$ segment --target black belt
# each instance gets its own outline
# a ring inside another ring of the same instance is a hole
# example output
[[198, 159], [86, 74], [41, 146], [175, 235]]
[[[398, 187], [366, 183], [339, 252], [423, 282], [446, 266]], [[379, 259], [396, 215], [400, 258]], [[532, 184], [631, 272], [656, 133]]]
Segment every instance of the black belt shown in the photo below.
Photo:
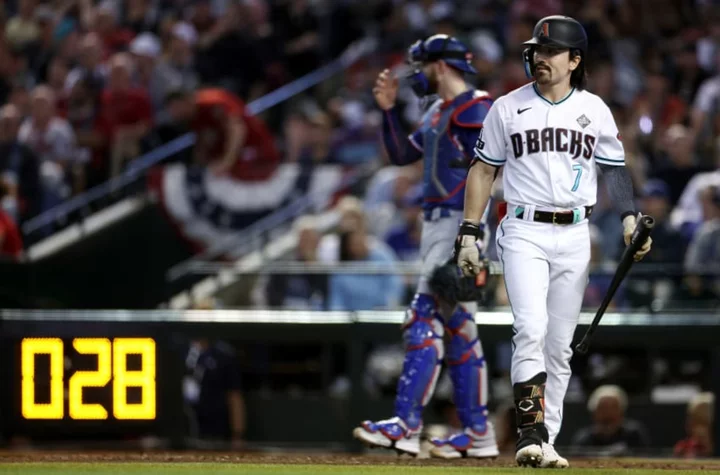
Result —
[[[580, 221], [576, 219], [575, 211], [547, 212], [549, 211], [535, 211], [533, 215], [533, 221], [553, 224], [564, 225], [574, 224]], [[585, 217], [586, 219], [590, 217], [593, 210], [593, 206], [585, 206]]]

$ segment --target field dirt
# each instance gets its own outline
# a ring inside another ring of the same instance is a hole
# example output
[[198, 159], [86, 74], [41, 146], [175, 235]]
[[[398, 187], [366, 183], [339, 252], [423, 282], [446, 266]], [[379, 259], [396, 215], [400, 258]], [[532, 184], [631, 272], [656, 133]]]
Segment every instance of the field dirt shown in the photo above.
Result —
[[[210, 463], [259, 464], [310, 464], [333, 465], [387, 465], [410, 466], [439, 466], [516, 467], [514, 460], [506, 456], [493, 461], [462, 460], [450, 461], [435, 459], [419, 459], [389, 455], [369, 454], [365, 455], [343, 454], [260, 453], [184, 452], [127, 452], [87, 451], [83, 452], [34, 450], [36, 451], [0, 451], [0, 463], [57, 462], [89, 463], [106, 462], [191, 463], [203, 462]], [[720, 460], [703, 460], [699, 461], [662, 459], [591, 459], [571, 458], [570, 463], [572, 468], [635, 469], [711, 470], [720, 470]]]

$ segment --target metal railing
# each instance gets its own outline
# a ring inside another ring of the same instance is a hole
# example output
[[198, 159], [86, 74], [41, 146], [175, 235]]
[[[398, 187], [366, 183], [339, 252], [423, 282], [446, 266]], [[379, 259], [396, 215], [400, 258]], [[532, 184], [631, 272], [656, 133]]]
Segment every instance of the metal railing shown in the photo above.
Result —
[[[121, 174], [74, 197], [26, 221], [22, 227], [23, 234], [29, 235], [48, 226], [68, 220], [71, 214], [88, 208], [92, 204], [121, 190], [133, 183], [152, 167], [163, 162], [172, 156], [192, 146], [195, 141], [195, 134], [187, 133], [133, 160]], [[310, 88], [344, 70], [376, 49], [378, 41], [374, 38], [365, 38], [351, 45], [334, 61], [248, 104], [247, 109], [249, 113], [256, 115]]]

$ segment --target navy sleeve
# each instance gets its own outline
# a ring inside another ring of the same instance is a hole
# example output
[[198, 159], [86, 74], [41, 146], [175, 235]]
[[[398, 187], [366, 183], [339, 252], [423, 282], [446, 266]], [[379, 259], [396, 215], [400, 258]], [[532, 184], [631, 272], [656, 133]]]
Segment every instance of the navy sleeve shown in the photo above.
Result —
[[383, 141], [391, 163], [400, 166], [414, 163], [422, 158], [422, 144], [418, 142], [418, 138], [413, 134], [412, 141], [403, 128], [396, 108], [391, 109], [383, 112], [382, 128], [383, 136]]

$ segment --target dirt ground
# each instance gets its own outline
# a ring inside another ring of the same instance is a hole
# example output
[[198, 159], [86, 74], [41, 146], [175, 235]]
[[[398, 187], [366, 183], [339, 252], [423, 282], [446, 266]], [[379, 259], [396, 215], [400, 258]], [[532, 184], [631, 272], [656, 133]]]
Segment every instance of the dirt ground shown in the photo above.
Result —
[[[507, 457], [502, 457], [494, 461], [459, 460], [450, 462], [436, 459], [418, 459], [382, 454], [355, 455], [347, 454], [256, 453], [186, 452], [98, 452], [39, 451], [0, 451], [0, 463], [45, 462], [142, 462], [167, 463], [180, 462], [189, 463], [200, 462], [250, 464], [310, 464], [333, 465], [388, 465], [411, 466], [460, 466], [515, 467], [514, 459]], [[597, 468], [614, 469], [631, 468], [687, 470], [720, 470], [720, 460], [691, 461], [662, 459], [585, 459], [573, 458], [570, 465], [574, 468]]]

